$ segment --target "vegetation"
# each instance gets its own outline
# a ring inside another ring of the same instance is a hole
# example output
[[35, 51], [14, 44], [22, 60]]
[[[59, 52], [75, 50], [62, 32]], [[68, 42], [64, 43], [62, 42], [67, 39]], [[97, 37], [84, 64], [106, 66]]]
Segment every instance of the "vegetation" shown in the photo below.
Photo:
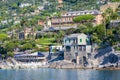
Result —
[[[63, 0], [63, 8], [57, 9], [58, 3], [57, 1], [49, 0], [24, 0], [12, 0], [5, 2], [5, 0], [1, 0], [0, 3], [0, 8], [1, 6], [0, 13], [0, 54], [2, 54], [2, 57], [3, 59], [7, 57], [7, 56], [12, 57], [14, 56], [14, 51], [19, 51], [32, 50], [33, 52], [36, 51], [49, 51], [49, 45], [52, 44], [56, 45], [57, 44], [62, 44], [63, 39], [65, 35], [68, 35], [74, 33], [84, 33], [90, 35], [91, 37], [92, 42], [98, 44], [99, 46], [106, 45], [115, 46], [116, 49], [117, 50], [119, 50], [119, 47], [116, 47], [120, 42], [120, 25], [119, 25], [115, 27], [113, 26], [109, 28], [110, 20], [115, 20], [120, 19], [120, 15], [116, 12], [120, 10], [120, 6], [114, 13], [113, 10], [109, 8], [102, 14], [104, 19], [103, 22], [103, 24], [94, 26], [93, 25], [91, 21], [94, 21], [94, 16], [89, 14], [75, 17], [73, 21], [77, 23], [80, 23], [77, 28], [77, 29], [72, 28], [65, 31], [59, 30], [61, 31], [53, 32], [38, 33], [36, 37], [32, 34], [28, 36], [31, 36], [25, 39], [18, 39], [18, 34], [22, 32], [23, 32], [26, 27], [31, 28], [33, 32], [39, 32], [43, 29], [43, 25], [38, 25], [38, 20], [43, 20], [46, 24], [46, 20], [51, 17], [54, 16], [60, 17], [62, 11], [67, 11], [84, 10], [99, 9], [99, 6], [103, 4], [98, 4], [98, 0]], [[20, 5], [24, 3], [29, 3], [32, 5], [30, 6], [26, 6], [22, 8], [20, 8]], [[44, 8], [40, 10], [38, 10], [38, 9], [41, 5]], [[119, 2], [119, 0], [109, 0], [114, 2], [117, 1]], [[17, 21], [18, 21], [18, 23], [14, 23]], [[103, 3], [104, 4], [107, 2]]]
[[14, 57], [14, 53], [12, 52], [8, 52], [7, 55], [9, 57]]
[[[65, 6], [67, 10], [83, 10], [88, 9], [86, 10], [94, 9], [98, 9], [99, 7], [98, 6], [100, 5], [96, 4], [97, 0], [64, 0], [66, 5]], [[84, 6], [84, 7], [83, 8], [83, 6]]]
[[83, 22], [90, 21], [94, 20], [95, 17], [93, 15], [89, 14], [85, 15], [83, 15], [75, 17], [73, 20], [75, 22]]
[[3, 47], [0, 46], [0, 54], [2, 55], [2, 59], [5, 59], [6, 58], [7, 50]]
[[40, 38], [42, 39], [37, 39], [36, 42], [37, 44], [44, 45], [49, 45], [54, 43], [52, 42], [56, 39], [54, 38]]
[[8, 51], [12, 51], [10, 52], [14, 51], [14, 49], [18, 47], [18, 44], [13, 42], [8, 42], [8, 44], [7, 42], [5, 46], [7, 50]]
[[7, 37], [7, 34], [1, 33], [0, 36], [0, 41], [4, 41]]

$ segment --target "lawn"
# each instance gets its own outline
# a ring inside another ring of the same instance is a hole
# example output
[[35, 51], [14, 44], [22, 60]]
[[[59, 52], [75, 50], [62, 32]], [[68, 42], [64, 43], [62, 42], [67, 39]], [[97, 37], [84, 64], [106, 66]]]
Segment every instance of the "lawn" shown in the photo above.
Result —
[[42, 39], [37, 39], [36, 42], [37, 44], [44, 45], [57, 44], [52, 42], [56, 39], [54, 38], [40, 38]]

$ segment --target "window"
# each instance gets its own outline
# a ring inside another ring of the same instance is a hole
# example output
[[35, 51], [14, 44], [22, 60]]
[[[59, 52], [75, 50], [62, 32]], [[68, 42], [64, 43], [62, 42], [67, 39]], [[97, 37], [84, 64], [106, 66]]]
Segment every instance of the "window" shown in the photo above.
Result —
[[74, 47], [74, 51], [76, 49], [75, 45]]
[[71, 40], [69, 38], [69, 44]]
[[73, 44], [76, 44], [75, 38], [73, 41]]
[[86, 47], [84, 45], [83, 50], [84, 51], [86, 51]]
[[66, 38], [65, 43], [68, 43], [70, 41], [67, 39]]
[[79, 51], [82, 51], [82, 46], [79, 46]]
[[80, 39], [80, 42], [82, 42], [82, 39]]
[[70, 52], [71, 51], [71, 47], [70, 46], [66, 46], [66, 52]]
[[65, 44], [67, 41], [68, 40], [65, 40]]
[[88, 42], [89, 41], [87, 37], [86, 42]]

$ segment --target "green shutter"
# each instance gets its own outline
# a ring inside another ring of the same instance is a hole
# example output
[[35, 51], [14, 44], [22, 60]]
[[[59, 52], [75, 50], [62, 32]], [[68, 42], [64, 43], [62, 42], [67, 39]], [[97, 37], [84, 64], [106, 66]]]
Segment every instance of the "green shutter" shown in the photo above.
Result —
[[86, 42], [88, 42], [89, 41], [87, 37]]
[[80, 42], [82, 42], [82, 39], [80, 39]]

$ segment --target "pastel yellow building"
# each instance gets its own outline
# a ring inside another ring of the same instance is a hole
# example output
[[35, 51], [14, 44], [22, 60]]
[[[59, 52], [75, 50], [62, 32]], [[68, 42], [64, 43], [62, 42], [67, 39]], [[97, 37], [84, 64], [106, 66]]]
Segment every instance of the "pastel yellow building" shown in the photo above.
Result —
[[96, 10], [86, 10], [82, 11], [78, 11], [66, 12], [60, 15], [62, 16], [58, 17], [56, 16], [52, 17], [51, 22], [51, 26], [54, 27], [62, 27], [60, 26], [65, 27], [66, 27], [70, 26], [68, 27], [72, 26], [76, 26], [80, 23], [76, 23], [72, 20], [77, 16], [91, 14], [94, 16], [95, 16], [95, 20], [91, 22], [94, 24], [92, 25], [97, 25], [102, 24], [103, 18], [102, 13], [100, 11]]
[[110, 8], [114, 11], [116, 11], [116, 9], [120, 6], [120, 2], [109, 2], [106, 4], [101, 6], [100, 9], [101, 12], [105, 12], [106, 10], [106, 9]]

